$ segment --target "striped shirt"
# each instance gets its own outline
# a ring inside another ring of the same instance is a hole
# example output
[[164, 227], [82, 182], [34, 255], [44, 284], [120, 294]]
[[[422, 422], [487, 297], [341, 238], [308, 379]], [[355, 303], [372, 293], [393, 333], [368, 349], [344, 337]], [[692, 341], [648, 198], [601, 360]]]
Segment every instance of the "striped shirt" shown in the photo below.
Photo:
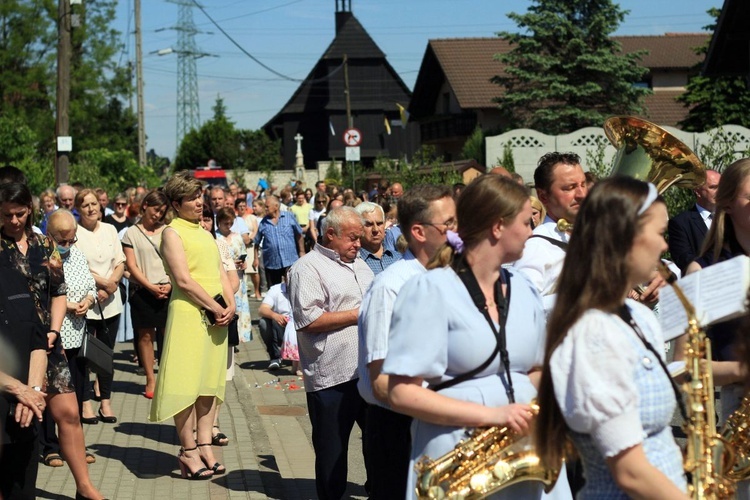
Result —
[[299, 258], [297, 250], [297, 238], [303, 234], [302, 229], [291, 212], [280, 212], [276, 224], [272, 223], [270, 217], [266, 216], [259, 222], [259, 228], [254, 241], [256, 245], [260, 244], [266, 269], [280, 269], [292, 266]]
[[[336, 312], [360, 308], [363, 296], [373, 280], [373, 273], [359, 256], [353, 263], [345, 263], [340, 260], [338, 253], [317, 243], [313, 250], [297, 261], [289, 271], [289, 299], [291, 303], [294, 322], [298, 329], [303, 329], [319, 318], [326, 312]], [[303, 371], [306, 392], [313, 392], [357, 379], [358, 347], [357, 325], [342, 328], [322, 333], [310, 333], [298, 332], [298, 341], [300, 360]]]
[[370, 268], [376, 276], [390, 266], [401, 259], [401, 254], [396, 251], [384, 248], [381, 257], [379, 258], [374, 254], [364, 248], [360, 248], [360, 255], [364, 261]]
[[358, 320], [359, 346], [359, 356], [358, 371], [359, 375], [358, 388], [360, 394], [368, 403], [390, 408], [376, 399], [373, 393], [369, 373], [368, 364], [376, 360], [385, 359], [388, 349], [388, 340], [393, 306], [397, 296], [403, 285], [413, 277], [421, 274], [427, 271], [424, 267], [408, 249], [404, 257], [379, 275], [377, 277], [363, 299]]

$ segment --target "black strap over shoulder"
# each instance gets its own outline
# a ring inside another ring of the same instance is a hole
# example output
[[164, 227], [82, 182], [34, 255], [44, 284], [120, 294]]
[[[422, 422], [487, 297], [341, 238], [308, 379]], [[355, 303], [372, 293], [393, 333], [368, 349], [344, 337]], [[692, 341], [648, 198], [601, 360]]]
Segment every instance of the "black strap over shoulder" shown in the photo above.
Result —
[[568, 243], [564, 242], [548, 236], [535, 234], [530, 237], [531, 238], [539, 238], [543, 239], [565, 251], [567, 251], [567, 249]]
[[[506, 269], [501, 269], [501, 277], [495, 282], [494, 293], [494, 299], [497, 306], [500, 330], [497, 330], [489, 314], [484, 295], [471, 269], [466, 263], [462, 255], [454, 260], [453, 269], [464, 284], [478, 310], [483, 314], [496, 338], [496, 347], [488, 358], [480, 365], [473, 369], [454, 378], [431, 387], [435, 391], [447, 388], [472, 378], [487, 368], [499, 353], [507, 378], [506, 394], [510, 403], [515, 402], [514, 393], [510, 371], [509, 355], [508, 355], [505, 329], [506, 325], [510, 300], [510, 274]], [[506, 285], [507, 294], [503, 294], [502, 289], [503, 281]]]

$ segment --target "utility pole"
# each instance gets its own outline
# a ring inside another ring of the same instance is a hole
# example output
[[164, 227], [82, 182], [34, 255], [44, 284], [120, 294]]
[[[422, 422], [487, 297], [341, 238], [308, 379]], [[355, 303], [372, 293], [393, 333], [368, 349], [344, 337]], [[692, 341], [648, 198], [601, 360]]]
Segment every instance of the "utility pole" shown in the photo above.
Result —
[[344, 81], [345, 87], [344, 91], [346, 100], [347, 128], [353, 128], [353, 123], [351, 111], [350, 94], [349, 84], [348, 69], [348, 59], [347, 54], [344, 54], [343, 60], [344, 68]]
[[69, 175], [69, 154], [72, 148], [68, 145], [62, 144], [60, 138], [69, 138], [69, 113], [71, 58], [72, 51], [71, 32], [71, 19], [70, 0], [59, 0], [58, 11], [58, 38], [57, 71], [56, 116], [56, 136], [57, 142], [56, 147], [55, 178], [56, 184], [67, 183]]
[[141, 11], [141, 0], [135, 0], [134, 4], [135, 8], [135, 33], [136, 65], [137, 101], [138, 135], [138, 161], [141, 168], [145, 167], [147, 162], [146, 157], [146, 143], [143, 92], [142, 48]]

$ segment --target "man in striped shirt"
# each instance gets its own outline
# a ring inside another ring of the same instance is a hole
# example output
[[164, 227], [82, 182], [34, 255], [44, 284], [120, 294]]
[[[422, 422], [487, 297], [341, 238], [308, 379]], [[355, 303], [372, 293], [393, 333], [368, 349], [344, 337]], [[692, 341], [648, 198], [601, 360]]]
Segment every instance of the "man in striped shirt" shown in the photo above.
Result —
[[[303, 372], [309, 414], [313, 431], [313, 445], [315, 452], [316, 489], [320, 499], [340, 499], [346, 490], [348, 442], [355, 421], [365, 432], [366, 404], [357, 391], [358, 339], [357, 332], [357, 318], [363, 295], [372, 282], [373, 273], [359, 256], [360, 242], [365, 227], [362, 218], [352, 207], [341, 207], [329, 211], [322, 225], [323, 243], [316, 245], [312, 251], [293, 265], [289, 273], [289, 294], [294, 322], [297, 329], [300, 360]], [[365, 468], [370, 471], [365, 452]]]

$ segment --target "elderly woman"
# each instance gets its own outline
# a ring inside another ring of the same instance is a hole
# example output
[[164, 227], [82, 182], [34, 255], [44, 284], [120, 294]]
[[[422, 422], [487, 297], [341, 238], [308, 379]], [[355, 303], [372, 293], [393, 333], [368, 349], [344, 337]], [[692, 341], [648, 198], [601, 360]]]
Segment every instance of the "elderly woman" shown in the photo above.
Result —
[[154, 340], [158, 341], [159, 350], [163, 347], [163, 336], [166, 323], [168, 302], [171, 291], [171, 285], [162, 260], [160, 250], [168, 199], [162, 191], [153, 190], [144, 197], [141, 210], [143, 215], [140, 221], [126, 230], [122, 239], [122, 243], [130, 278], [130, 295], [129, 299], [132, 324], [136, 334], [139, 359], [146, 375], [146, 383], [144, 395], [148, 400], [153, 398], [156, 381], [154, 373]]
[[127, 217], [128, 201], [128, 196], [124, 193], [120, 193], [115, 196], [112, 204], [113, 208], [113, 213], [105, 216], [102, 220], [106, 223], [113, 225], [116, 229], [118, 233], [122, 230], [125, 229], [133, 224], [133, 220]]
[[[3, 221], [0, 243], [0, 266], [16, 270], [25, 277], [37, 310], [37, 314], [44, 327], [48, 341], [48, 359], [46, 377], [47, 411], [41, 425], [40, 437], [43, 447], [43, 461], [47, 466], [61, 467], [63, 463], [60, 450], [64, 456], [74, 477], [78, 494], [88, 498], [102, 498], [93, 486], [88, 474], [83, 432], [80, 423], [78, 407], [68, 363], [64, 353], [60, 333], [66, 312], [66, 286], [61, 258], [54, 239], [43, 237], [33, 231], [32, 196], [27, 186], [19, 183], [10, 183], [0, 186], [0, 217]], [[59, 442], [55, 432], [55, 422], [59, 430]]]
[[[76, 194], [75, 204], [80, 216], [80, 221], [76, 234], [78, 239], [77, 246], [85, 255], [97, 288], [97, 302], [87, 313], [87, 330], [111, 348], [114, 348], [117, 331], [123, 306], [119, 284], [124, 272], [125, 258], [116, 228], [110, 224], [101, 222], [101, 206], [95, 192], [90, 189], [83, 189]], [[116, 423], [118, 419], [114, 416], [111, 404], [113, 374], [98, 374], [101, 403], [98, 413], [98, 420], [107, 423]], [[92, 391], [84, 397], [83, 418], [90, 419], [93, 415], [90, 402]]]
[[[181, 446], [178, 461], [183, 478], [206, 479], [225, 470], [215, 459], [211, 446], [214, 417], [213, 405], [214, 399], [223, 400], [225, 395], [227, 351], [227, 326], [234, 316], [235, 310], [234, 294], [214, 239], [200, 225], [203, 209], [202, 184], [185, 171], [171, 177], [163, 188], [177, 217], [163, 231], [161, 250], [173, 288], [168, 310], [164, 349], [149, 418], [154, 423], [174, 418]], [[194, 408], [197, 422], [197, 442], [193, 432], [191, 414]]]
[[249, 342], [252, 338], [251, 330], [252, 326], [251, 321], [251, 314], [247, 290], [247, 285], [244, 277], [246, 266], [246, 248], [240, 234], [231, 231], [231, 227], [234, 221], [235, 217], [234, 211], [229, 208], [224, 208], [219, 210], [216, 216], [216, 237], [217, 241], [224, 241], [230, 251], [231, 256], [235, 262], [236, 272], [239, 278], [240, 286], [235, 296], [236, 312], [239, 317], [237, 326], [240, 341], [245, 342]]
[[559, 463], [570, 439], [582, 460], [586, 482], [576, 498], [584, 499], [657, 498], [686, 499], [686, 483], [681, 452], [672, 435], [670, 423], [680, 395], [664, 364], [662, 331], [650, 308], [626, 297], [631, 288], [650, 279], [667, 245], [664, 239], [668, 219], [666, 205], [658, 196], [655, 186], [631, 178], [616, 177], [601, 181], [594, 186], [580, 208], [559, 280], [557, 299], [548, 323], [544, 367], [539, 392], [540, 411], [535, 434], [535, 444], [544, 465]]

